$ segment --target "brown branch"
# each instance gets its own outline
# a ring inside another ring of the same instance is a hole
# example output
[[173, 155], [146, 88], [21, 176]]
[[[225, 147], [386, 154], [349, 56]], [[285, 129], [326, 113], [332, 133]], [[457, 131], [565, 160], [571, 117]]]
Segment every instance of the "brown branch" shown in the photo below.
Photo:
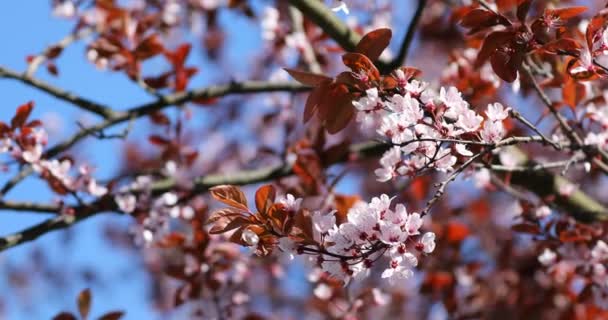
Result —
[[[117, 205], [109, 194], [92, 203], [75, 207], [76, 215], [59, 215], [19, 232], [0, 238], [0, 251], [31, 241], [51, 231], [63, 229], [92, 216], [105, 212], [118, 211]], [[244, 185], [253, 184], [288, 176], [293, 174], [292, 165], [285, 163], [253, 170], [247, 170], [232, 174], [212, 174], [195, 179], [192, 193], [201, 193], [214, 186], [227, 184], [234, 185]], [[353, 157], [362, 158], [380, 155], [390, 147], [389, 145], [374, 143], [363, 143], [351, 146], [350, 154], [339, 159], [334, 163], [345, 162]], [[154, 183], [151, 189], [152, 194], [158, 195], [176, 188], [176, 183], [171, 178]], [[43, 212], [61, 212], [61, 206], [41, 205], [35, 205], [44, 208]], [[13, 204], [13, 208], [23, 208], [28, 207], [33, 210], [36, 206], [28, 204]]]
[[[223, 85], [217, 85], [164, 96], [153, 102], [137, 106], [125, 112], [116, 113], [102, 122], [82, 129], [64, 141], [48, 149], [43, 155], [44, 158], [51, 158], [59, 154], [68, 149], [89, 135], [93, 135], [110, 127], [123, 123], [130, 120], [139, 118], [168, 107], [188, 102], [197, 99], [206, 99], [219, 97], [236, 94], [259, 93], [283, 91], [288, 92], [297, 92], [309, 90], [309, 87], [297, 83], [289, 82], [282, 82], [248, 81], [240, 83], [235, 82]], [[5, 195], [21, 181], [32, 173], [31, 167], [27, 166], [20, 170], [20, 172], [8, 181], [0, 190], [0, 197]]]
[[528, 64], [524, 63], [522, 66], [532, 83], [535, 90], [539, 96], [550, 112], [556, 119], [566, 135], [571, 141], [574, 145], [579, 146], [583, 146], [583, 141], [580, 137], [568, 123], [566, 118], [562, 114], [558, 112], [550, 98], [546, 94], [540, 86], [536, 80]]
[[[94, 202], [74, 208], [76, 216], [60, 215], [41, 223], [14, 234], [0, 238], [0, 251], [4, 250], [35, 239], [51, 231], [62, 229], [66, 228], [80, 221], [104, 212], [116, 212], [118, 208], [111, 196], [106, 196]], [[194, 179], [194, 186], [191, 193], [195, 194], [204, 192], [214, 186], [227, 184], [232, 185], [247, 185], [254, 184], [294, 175], [292, 166], [286, 162], [277, 165], [251, 170], [246, 170], [230, 174], [212, 174]], [[608, 221], [608, 210], [580, 190], [576, 190], [570, 197], [558, 196], [555, 202], [565, 210], [565, 212], [582, 221]], [[519, 174], [513, 171], [513, 182], [534, 192], [540, 197], [552, 192], [557, 193], [561, 185], [569, 182], [561, 177], [557, 177], [543, 170], [534, 172], [535, 177], [531, 180], [529, 172]], [[393, 145], [375, 142], [367, 142], [352, 145], [348, 154], [326, 165], [328, 166], [357, 159], [374, 158], [380, 156]], [[20, 211], [34, 210], [36, 206], [42, 209], [41, 212], [61, 212], [62, 206], [26, 204], [12, 203], [12, 208], [8, 208], [8, 203], [4, 202], [6, 209], [22, 210]], [[176, 182], [171, 179], [155, 182], [151, 188], [151, 194], [158, 195], [176, 188]], [[450, 177], [439, 190], [444, 190], [447, 184], [483, 154], [479, 153], [460, 166]], [[515, 140], [510, 137], [496, 144], [496, 147], [512, 144]], [[140, 190], [131, 190], [136, 194]], [[548, 185], [547, 181], [555, 181]]]
[[417, 26], [422, 16], [423, 11], [425, 6], [426, 6], [427, 0], [418, 0], [416, 9], [409, 24], [407, 29], [406, 34], [402, 42], [398, 53], [392, 60], [389, 64], [386, 71], [390, 71], [399, 67], [405, 63], [410, 48], [413, 41], [414, 36], [416, 32]]
[[73, 93], [54, 86], [43, 81], [29, 76], [25, 74], [21, 74], [17, 72], [4, 67], [0, 66], [0, 78], [5, 78], [17, 80], [25, 84], [40, 90], [46, 93], [80, 108], [98, 115], [106, 119], [115, 117], [117, 113], [107, 106], [82, 97]]

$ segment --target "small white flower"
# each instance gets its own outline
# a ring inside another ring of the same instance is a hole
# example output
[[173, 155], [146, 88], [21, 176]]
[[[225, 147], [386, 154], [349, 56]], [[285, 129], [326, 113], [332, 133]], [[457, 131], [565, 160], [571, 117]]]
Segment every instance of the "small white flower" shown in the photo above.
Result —
[[297, 198], [297, 199], [291, 194], [286, 194], [286, 195], [278, 199], [277, 202], [284, 205], [288, 211], [296, 212], [299, 211], [301, 203], [303, 199], [301, 198]]
[[345, 13], [344, 14], [348, 15], [350, 13], [349, 10], [349, 9], [345, 1], [341, 0], [336, 0], [333, 5], [331, 9], [333, 12], [337, 12], [341, 11]]
[[486, 115], [487, 115], [489, 120], [494, 121], [501, 121], [505, 119], [509, 116], [509, 112], [511, 108], [504, 108], [503, 105], [497, 102], [498, 103], [489, 104], [487, 108]]
[[42, 145], [38, 144], [37, 143], [34, 147], [27, 150], [22, 153], [22, 156], [23, 160], [29, 163], [34, 163], [41, 159], [42, 151]]
[[536, 209], [535, 212], [536, 217], [540, 219], [544, 218], [550, 215], [551, 214], [551, 210], [548, 206], [544, 205]]
[[178, 195], [172, 192], [167, 192], [162, 195], [162, 197], [163, 203], [167, 206], [173, 206], [177, 204], [178, 200]]
[[556, 253], [551, 250], [547, 248], [545, 248], [542, 254], [538, 257], [538, 261], [543, 265], [545, 266], [549, 266], [555, 263], [557, 257]]
[[427, 253], [432, 253], [434, 250], [436, 246], [435, 240], [436, 236], [433, 232], [426, 232], [422, 237], [420, 241], [420, 242], [423, 246], [423, 252]]
[[117, 195], [113, 198], [121, 211], [127, 213], [131, 213], [135, 210], [136, 204], [136, 199], [135, 195], [131, 194], [126, 194], [122, 195]]
[[314, 290], [314, 295], [318, 298], [322, 300], [328, 300], [332, 295], [332, 290], [328, 285], [324, 283], [320, 283]]
[[599, 240], [594, 247], [591, 252], [591, 256], [595, 259], [600, 261], [608, 259], [608, 244], [602, 240]]
[[455, 144], [455, 148], [458, 153], [464, 156], [465, 156], [469, 157], [473, 155], [473, 154], [474, 153], [467, 149], [465, 144], [463, 144], [457, 143], [459, 144]]
[[319, 211], [315, 211], [312, 216], [313, 225], [316, 231], [322, 234], [327, 232], [334, 227], [336, 223], [335, 214], [335, 210], [326, 214], [323, 214]]
[[106, 187], [98, 185], [95, 179], [90, 179], [88, 184], [87, 186], [88, 192], [92, 195], [97, 197], [101, 197], [105, 195], [108, 191]]

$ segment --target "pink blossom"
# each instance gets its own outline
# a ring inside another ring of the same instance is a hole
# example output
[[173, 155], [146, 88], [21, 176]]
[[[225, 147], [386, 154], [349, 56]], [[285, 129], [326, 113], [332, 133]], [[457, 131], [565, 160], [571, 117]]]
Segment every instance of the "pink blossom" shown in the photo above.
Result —
[[498, 103], [489, 104], [486, 111], [486, 115], [487, 115], [489, 120], [494, 121], [501, 121], [507, 118], [509, 115], [510, 108], [504, 108], [501, 103], [496, 102]]

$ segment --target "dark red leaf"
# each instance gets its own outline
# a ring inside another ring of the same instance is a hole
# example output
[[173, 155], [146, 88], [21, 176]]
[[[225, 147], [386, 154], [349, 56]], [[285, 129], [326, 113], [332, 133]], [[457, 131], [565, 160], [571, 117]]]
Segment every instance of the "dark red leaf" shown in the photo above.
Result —
[[86, 319], [88, 317], [90, 310], [92, 297], [90, 289], [86, 289], [80, 292], [77, 298], [77, 304], [80, 315], [82, 319]]
[[166, 52], [166, 54], [165, 54], [167, 58], [175, 68], [180, 67], [184, 65], [187, 57], [188, 56], [191, 49], [191, 45], [189, 43], [185, 43], [181, 45], [174, 51], [172, 52]]
[[514, 225], [510, 228], [514, 231], [523, 233], [534, 234], [538, 234], [540, 233], [540, 229], [538, 225], [530, 223], [520, 223], [515, 225]]
[[256, 207], [259, 212], [263, 214], [266, 214], [274, 202], [276, 194], [276, 190], [272, 185], [268, 184], [261, 187], [256, 191], [255, 198]]
[[379, 72], [370, 59], [366, 56], [359, 53], [347, 53], [342, 56], [343, 63], [348, 67], [354, 72], [361, 75], [365, 75], [371, 80], [378, 80], [380, 76]]
[[482, 66], [496, 51], [500, 47], [509, 42], [514, 36], [514, 32], [510, 31], [496, 31], [491, 33], [485, 38], [482, 46], [479, 52], [475, 62], [475, 67], [478, 68]]
[[153, 34], [140, 42], [133, 52], [135, 59], [140, 60], [145, 60], [163, 52], [164, 48], [162, 43], [157, 34]]
[[12, 119], [11, 121], [11, 125], [13, 129], [23, 126], [23, 125], [27, 120], [32, 111], [34, 106], [34, 103], [35, 102], [31, 101], [18, 107], [15, 115]]
[[544, 14], [558, 17], [563, 20], [571, 19], [572, 18], [578, 15], [579, 15], [587, 10], [587, 7], [581, 6], [577, 6], [579, 7], [572, 7], [564, 8], [549, 10]]
[[508, 26], [510, 24], [506, 18], [502, 16], [488, 10], [478, 8], [470, 11], [461, 19], [460, 23], [463, 27], [471, 29], [469, 33], [474, 33], [481, 30], [497, 25], [502, 24]]
[[155, 145], [161, 146], [165, 146], [169, 144], [170, 142], [171, 141], [167, 139], [157, 135], [152, 135], [148, 137], [149, 142]]
[[119, 320], [125, 313], [122, 311], [111, 311], [113, 312], [109, 312], [101, 316], [98, 320]]
[[546, 52], [552, 54], [567, 54], [571, 55], [578, 56], [582, 47], [577, 41], [571, 38], [561, 38], [546, 44], [541, 48]]
[[520, 22], [524, 22], [530, 9], [532, 2], [532, 0], [520, 0], [520, 1], [517, 7], [517, 11], [516, 14]]
[[51, 75], [58, 76], [59, 72], [57, 67], [55, 63], [49, 61], [46, 65], [47, 70]]
[[373, 61], [377, 60], [389, 44], [392, 36], [392, 31], [388, 28], [382, 28], [370, 32], [365, 35], [359, 42], [356, 47], [354, 51], [362, 54], [366, 56]]
[[221, 185], [211, 188], [210, 191], [211, 195], [217, 200], [222, 202], [230, 206], [241, 209], [248, 212], [247, 200], [243, 192], [238, 187], [229, 185]]
[[284, 68], [284, 70], [290, 74], [295, 80], [303, 84], [311, 86], [317, 86], [323, 83], [331, 82], [332, 78], [319, 74], [296, 70], [292, 69]]
[[305, 107], [304, 114], [303, 118], [304, 122], [308, 122], [314, 115], [318, 110], [318, 108], [326, 93], [329, 87], [326, 85], [321, 85], [314, 88], [309, 95], [306, 102]]
[[77, 320], [76, 316], [69, 312], [61, 312], [52, 318], [52, 320]]
[[517, 68], [513, 60], [513, 56], [501, 51], [497, 51], [491, 56], [490, 60], [492, 67], [494, 71], [499, 77], [505, 81], [509, 82], [513, 82], [517, 77]]

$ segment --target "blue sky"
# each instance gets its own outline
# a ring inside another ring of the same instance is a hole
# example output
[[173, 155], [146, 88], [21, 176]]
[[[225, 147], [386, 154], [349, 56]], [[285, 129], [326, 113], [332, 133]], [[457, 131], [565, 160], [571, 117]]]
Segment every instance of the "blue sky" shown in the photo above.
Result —
[[[6, 299], [2, 308], [7, 319], [46, 319], [63, 310], [75, 311], [75, 298], [82, 289], [90, 287], [93, 293], [93, 317], [111, 310], [123, 310], [127, 312], [125, 319], [154, 319], [160, 317], [148, 303], [146, 274], [141, 271], [141, 257], [125, 251], [117, 250], [106, 243], [101, 228], [107, 224], [127, 228], [131, 218], [109, 214], [108, 216], [98, 216], [76, 225], [67, 232], [56, 232], [43, 236], [34, 242], [0, 253], [0, 273], [6, 275], [9, 270], [29, 270], [33, 268], [32, 252], [38, 249], [45, 253], [54, 268], [66, 270], [76, 279], [65, 284], [50, 282], [39, 274], [29, 277], [36, 281], [29, 291], [8, 292], [11, 287], [6, 276], [0, 278], [1, 298]], [[26, 69], [25, 56], [38, 53], [70, 32], [74, 23], [51, 17], [49, 1], [41, 2], [36, 6], [26, 1], [13, 1], [5, 7], [5, 13], [0, 21], [0, 40], [4, 44], [0, 57], [0, 65], [19, 71]], [[57, 61], [60, 77], [52, 77], [41, 67], [36, 77], [93, 100], [103, 102], [117, 109], [125, 109], [153, 99], [121, 74], [97, 71], [94, 66], [86, 61], [84, 45], [79, 42], [65, 50]], [[77, 130], [76, 121], [97, 122], [96, 116], [86, 116], [79, 110], [72, 106], [13, 80], [0, 79], [0, 92], [3, 97], [0, 109], [0, 120], [9, 121], [16, 107], [30, 100], [35, 101], [36, 106], [32, 118], [58, 118], [62, 121], [56, 131], [50, 135], [50, 146]], [[223, 82], [232, 77], [239, 79], [244, 77], [250, 60], [247, 54], [255, 54], [261, 46], [257, 25], [224, 13], [220, 19], [225, 23], [229, 23], [227, 61], [231, 61], [229, 75], [215, 70], [194, 50], [189, 63], [199, 66], [201, 72], [193, 80], [193, 88], [216, 82]], [[84, 140], [78, 147], [77, 158], [88, 162], [97, 167], [96, 175], [101, 179], [111, 177], [120, 161], [120, 142]], [[54, 199], [45, 184], [34, 177], [22, 183], [9, 194], [7, 199], [45, 202]], [[0, 235], [12, 233], [44, 220], [49, 215], [1, 212]], [[100, 279], [90, 282], [80, 275], [85, 269], [93, 269], [100, 273]], [[340, 192], [353, 193], [354, 180], [348, 179], [339, 185]], [[0, 176], [0, 184], [12, 175], [4, 174]], [[395, 38], [401, 38], [402, 30], [396, 30]], [[138, 123], [140, 127], [146, 128], [144, 119]], [[137, 136], [141, 131], [136, 130], [132, 135]], [[120, 126], [110, 130], [121, 131]], [[260, 11], [259, 1], [255, 11]]]
[[[129, 217], [108, 214], [91, 218], [65, 231], [49, 233], [33, 242], [0, 253], [0, 274], [7, 275], [10, 270], [23, 270], [37, 269], [32, 264], [32, 253], [40, 249], [49, 259], [48, 265], [73, 275], [71, 281], [64, 283], [51, 282], [42, 276], [40, 271], [27, 277], [35, 283], [28, 290], [8, 293], [13, 288], [7, 276], [0, 277], [1, 298], [5, 299], [0, 305], [0, 318], [16, 319], [49, 318], [63, 310], [75, 311], [75, 298], [82, 289], [90, 287], [93, 293], [92, 316], [98, 316], [109, 310], [123, 310], [127, 312], [125, 319], [152, 319], [160, 317], [148, 303], [146, 274], [141, 271], [141, 257], [112, 247], [103, 239], [103, 227], [109, 225], [127, 228], [131, 222]], [[20, 72], [26, 69], [25, 56], [40, 52], [49, 45], [61, 39], [73, 29], [73, 22], [51, 17], [50, 1], [41, 2], [36, 6], [24, 1], [13, 1], [8, 6], [0, 22], [0, 41], [4, 43], [0, 59], [0, 65]], [[84, 43], [76, 43], [67, 48], [57, 60], [60, 76], [52, 77], [43, 67], [38, 70], [36, 77], [87, 98], [107, 104], [118, 110], [148, 102], [153, 99], [122, 74], [109, 72], [98, 72], [85, 58]], [[9, 121], [16, 107], [32, 99], [36, 106], [31, 117], [42, 119], [60, 119], [59, 127], [50, 134], [50, 146], [77, 131], [76, 121], [91, 123], [99, 120], [95, 116], [87, 115], [70, 105], [13, 80], [0, 79], [0, 91], [3, 95], [0, 120]], [[213, 69], [195, 49], [190, 55], [189, 64], [198, 66], [201, 71], [192, 81], [192, 86], [197, 87], [216, 82], [224, 82], [231, 77], [239, 78], [245, 75], [237, 70], [246, 70], [250, 60], [244, 52], [256, 53], [250, 49], [262, 46], [254, 22], [234, 18], [231, 13], [224, 12], [219, 20], [232, 26], [227, 29], [229, 42], [227, 53], [232, 74], [225, 74]], [[121, 160], [119, 141], [111, 140], [100, 141], [89, 139], [80, 143], [74, 156], [97, 167], [96, 176], [101, 179], [111, 177]], [[23, 182], [6, 197], [11, 200], [46, 202], [54, 200], [44, 183], [34, 177]], [[3, 211], [0, 226], [0, 236], [12, 233], [44, 220], [48, 215], [11, 212]], [[92, 282], [85, 279], [80, 273], [91, 268], [99, 273], [100, 279]], [[140, 121], [131, 135], [137, 137], [147, 127], [145, 119]], [[0, 183], [4, 183], [12, 175], [4, 174], [0, 176]], [[156, 62], [151, 61], [152, 68], [162, 67]], [[118, 126], [110, 130], [120, 132], [122, 128]]]
[[[137, 270], [141, 258], [111, 248], [104, 242], [100, 226], [110, 223], [123, 226], [128, 224], [130, 218], [114, 216], [108, 217], [96, 217], [74, 227], [66, 244], [63, 239], [67, 236], [64, 232], [56, 232], [45, 236], [34, 242], [0, 253], [0, 273], [4, 275], [0, 281], [6, 319], [42, 319], [49, 318], [61, 310], [75, 310], [75, 297], [82, 288], [91, 287], [93, 294], [93, 304], [92, 315], [97, 316], [108, 310], [122, 309], [128, 312], [125, 319], [153, 318], [146, 300], [145, 275]], [[51, 17], [49, 2], [41, 2], [37, 5], [23, 1], [13, 1], [6, 7], [0, 23], [0, 40], [4, 44], [0, 59], [1, 66], [21, 71], [25, 69], [25, 55], [39, 52], [46, 46], [64, 37], [72, 29], [72, 23]], [[117, 74], [94, 72], [93, 67], [83, 59], [84, 51], [82, 45], [76, 45], [67, 49], [58, 61], [60, 77], [51, 77], [43, 68], [37, 73], [38, 77], [59, 86], [100, 101], [113, 101], [128, 106], [147, 101], [148, 97], [134, 88], [123, 76]], [[12, 80], [0, 80], [0, 92], [3, 96], [0, 119], [8, 122], [17, 106], [30, 100], [35, 101], [36, 107], [32, 117], [45, 119], [58, 116], [62, 122], [59, 132], [51, 137], [51, 145], [76, 130], [75, 121], [84, 115], [74, 107]], [[68, 270], [75, 280], [66, 284], [48, 282], [38, 274], [29, 276], [35, 282], [29, 291], [9, 291], [7, 273], [9, 269], [27, 270], [32, 267], [31, 253], [37, 247], [49, 257], [49, 264], [58, 269]], [[92, 159], [96, 165], [103, 163], [98, 169], [98, 176], [107, 177], [114, 171], [118, 156], [115, 152], [116, 142], [105, 142], [92, 149], [83, 148], [84, 155], [78, 157]], [[36, 179], [28, 179], [7, 196], [10, 200], [49, 201], [52, 197], [45, 185]], [[2, 212], [0, 231], [2, 235], [17, 231], [45, 219], [47, 215]], [[101, 278], [93, 284], [85, 280], [80, 274], [85, 269], [99, 270]], [[3, 174], [0, 180], [5, 181], [9, 175]]]

